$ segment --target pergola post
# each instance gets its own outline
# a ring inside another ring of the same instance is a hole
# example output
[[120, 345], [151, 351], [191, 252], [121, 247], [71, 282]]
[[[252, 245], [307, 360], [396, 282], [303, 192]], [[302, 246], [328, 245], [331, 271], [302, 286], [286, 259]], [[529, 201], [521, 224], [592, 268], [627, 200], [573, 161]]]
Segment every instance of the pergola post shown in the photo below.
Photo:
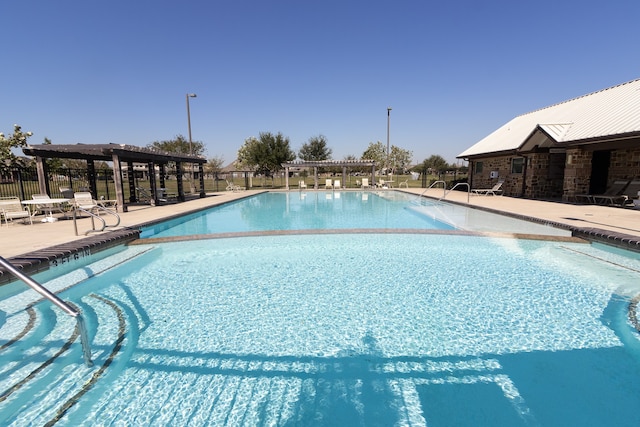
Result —
[[185, 201], [184, 187], [182, 178], [183, 172], [182, 162], [176, 162], [176, 176], [177, 184], [178, 196], [178, 200], [182, 202]]
[[287, 165], [285, 168], [285, 189], [288, 190], [289, 190], [289, 168]]
[[198, 163], [199, 177], [199, 183], [200, 187], [199, 196], [200, 198], [204, 198], [206, 196], [204, 188], [205, 183], [204, 182], [204, 168], [203, 163]]
[[346, 166], [343, 166], [342, 171], [342, 188], [346, 188], [346, 181], [347, 177], [346, 170], [347, 169]]
[[127, 166], [127, 171], [130, 194], [130, 198], [129, 198], [131, 203], [137, 202], [136, 188], [135, 183], [135, 174], [134, 170], [133, 163], [132, 161], [128, 161]]
[[124, 202], [124, 190], [122, 178], [122, 172], [120, 160], [118, 154], [112, 154], [113, 170], [113, 176], [116, 195], [116, 208], [119, 213], [127, 212], [127, 208]]
[[89, 186], [89, 190], [93, 197], [97, 199], [98, 198], [97, 189], [96, 179], [95, 164], [93, 159], [87, 159], [87, 178]]
[[46, 165], [43, 158], [39, 156], [36, 157], [37, 173], [39, 188], [39, 192], [42, 194], [47, 194], [51, 196], [49, 192]]

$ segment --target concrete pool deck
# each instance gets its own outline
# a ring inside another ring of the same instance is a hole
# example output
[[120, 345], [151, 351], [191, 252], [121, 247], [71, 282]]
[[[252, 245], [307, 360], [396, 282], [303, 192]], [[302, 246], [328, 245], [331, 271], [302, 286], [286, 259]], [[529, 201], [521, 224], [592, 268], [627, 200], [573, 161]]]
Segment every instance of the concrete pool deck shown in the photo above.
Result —
[[[73, 220], [62, 220], [55, 222], [41, 222], [42, 216], [35, 217], [32, 225], [24, 224], [19, 220], [8, 226], [3, 224], [0, 228], [0, 256], [8, 259], [17, 258], [27, 260], [43, 254], [50, 258], [59, 252], [63, 254], [83, 244], [93, 246], [112, 240], [118, 235], [129, 234], [129, 238], [142, 225], [221, 204], [263, 191], [254, 191], [226, 192], [212, 193], [204, 198], [194, 198], [182, 203], [170, 204], [152, 207], [148, 205], [136, 206], [128, 206], [128, 212], [120, 214], [121, 222], [119, 227], [86, 237], [83, 233], [91, 228], [91, 220], [86, 218], [78, 220], [78, 231], [81, 235], [76, 237]], [[571, 230], [577, 236], [603, 241], [618, 246], [640, 251], [640, 210], [594, 205], [582, 205], [515, 198], [503, 196], [467, 196], [467, 192], [455, 192], [447, 193], [446, 201], [539, 222], [558, 225]], [[418, 195], [422, 194], [432, 198], [442, 198], [443, 189], [431, 189], [409, 188], [402, 191]], [[107, 224], [112, 223], [112, 218], [105, 217]], [[326, 190], [309, 190], [308, 192], [323, 192]], [[390, 191], [373, 189], [365, 191]]]

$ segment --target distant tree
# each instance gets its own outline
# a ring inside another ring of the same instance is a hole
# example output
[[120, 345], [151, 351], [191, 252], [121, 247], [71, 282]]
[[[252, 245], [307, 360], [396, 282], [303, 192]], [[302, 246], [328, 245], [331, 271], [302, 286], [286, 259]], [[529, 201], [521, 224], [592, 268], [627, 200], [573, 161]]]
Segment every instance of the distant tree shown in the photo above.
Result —
[[298, 155], [302, 160], [309, 161], [318, 161], [327, 160], [331, 159], [332, 150], [327, 147], [327, 141], [325, 135], [319, 135], [310, 138], [307, 143], [303, 144], [303, 145], [299, 151]]
[[[45, 159], [45, 162], [49, 171], [58, 171], [62, 169], [64, 165], [62, 159], [58, 158], [48, 158], [50, 159]], [[52, 140], [46, 137], [45, 136], [43, 144], [46, 145], [52, 145]]]
[[445, 159], [441, 156], [437, 155], [433, 155], [428, 158], [424, 160], [422, 164], [423, 168], [427, 170], [431, 173], [439, 173], [448, 169], [449, 165]]
[[251, 137], [246, 139], [243, 145], [238, 151], [238, 163], [243, 166], [252, 168], [257, 172], [270, 176], [274, 173], [282, 169], [281, 163], [293, 161], [297, 155], [291, 150], [289, 139], [283, 136], [280, 132], [275, 135], [269, 132], [261, 132], [259, 138]]
[[412, 159], [412, 152], [409, 150], [405, 150], [398, 147], [393, 144], [390, 149], [390, 166], [394, 174], [395, 173], [400, 173], [404, 174], [411, 163]]
[[[182, 135], [177, 135], [173, 140], [155, 141], [147, 145], [147, 147], [164, 151], [169, 152], [188, 155], [190, 152], [190, 145], [188, 140]], [[206, 151], [203, 143], [199, 141], [192, 141], [191, 146], [193, 155], [200, 156], [204, 155], [205, 151]]]
[[0, 173], [6, 173], [11, 168], [20, 165], [20, 158], [13, 154], [12, 149], [15, 148], [25, 147], [27, 144], [27, 139], [34, 134], [31, 132], [23, 132], [21, 128], [18, 124], [14, 124], [14, 133], [7, 138], [3, 133], [0, 133]]
[[363, 153], [361, 158], [365, 160], [374, 160], [379, 168], [384, 167], [386, 164], [387, 155], [386, 157], [386, 149], [382, 142], [379, 141], [375, 143], [370, 142], [368, 147]]
[[212, 175], [221, 171], [223, 167], [224, 163], [223, 157], [219, 156], [215, 156], [217, 157], [210, 158], [207, 162], [204, 167], [206, 173]]
[[412, 161], [412, 152], [393, 145], [390, 148], [390, 152], [388, 158], [387, 155], [386, 146], [381, 142], [379, 141], [375, 143], [370, 143], [366, 151], [362, 154], [362, 159], [370, 160], [374, 160], [379, 168], [385, 169], [389, 173], [398, 170], [404, 171]]

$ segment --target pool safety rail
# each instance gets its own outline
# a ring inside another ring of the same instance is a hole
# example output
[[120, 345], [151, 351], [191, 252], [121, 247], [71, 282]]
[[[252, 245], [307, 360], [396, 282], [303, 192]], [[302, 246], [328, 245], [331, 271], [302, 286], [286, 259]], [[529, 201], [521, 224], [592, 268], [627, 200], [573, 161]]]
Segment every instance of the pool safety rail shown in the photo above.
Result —
[[58, 297], [36, 281], [21, 271], [4, 258], [0, 256], [0, 266], [6, 269], [12, 275], [26, 284], [69, 315], [76, 319], [78, 330], [80, 337], [85, 365], [89, 367], [94, 366], [91, 357], [91, 351], [85, 322], [81, 312]]
[[[73, 216], [75, 235], [78, 236], [77, 218], [79, 213], [83, 213], [89, 216], [91, 219], [92, 228], [84, 233], [85, 236], [91, 233], [101, 232], [108, 228], [113, 227], [117, 227], [120, 223], [120, 216], [116, 212], [112, 210], [99, 205], [96, 205], [88, 209], [86, 208], [76, 207], [73, 211]], [[116, 217], [116, 223], [112, 225], [107, 225], [106, 222], [100, 215], [101, 212], [106, 214], [111, 215]], [[96, 229], [95, 224], [95, 219], [99, 220], [102, 223], [102, 227], [100, 229]]]
[[470, 187], [469, 183], [462, 182], [456, 183], [451, 189], [447, 190], [447, 186], [446, 182], [442, 180], [437, 180], [439, 181], [435, 181], [420, 194], [419, 198], [424, 196], [427, 191], [435, 187], [439, 184], [442, 184], [443, 190], [443, 196], [439, 199], [441, 200], [445, 199], [450, 192], [454, 190], [458, 187], [465, 187], [466, 185], [467, 191], [467, 203], [469, 203]]

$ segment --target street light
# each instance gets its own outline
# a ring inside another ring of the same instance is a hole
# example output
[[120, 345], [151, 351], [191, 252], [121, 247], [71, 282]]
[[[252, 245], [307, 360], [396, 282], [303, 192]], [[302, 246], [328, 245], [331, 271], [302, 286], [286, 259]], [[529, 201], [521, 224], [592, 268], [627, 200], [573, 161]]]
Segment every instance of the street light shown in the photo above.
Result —
[[194, 93], [187, 93], [186, 96], [187, 113], [188, 119], [188, 126], [189, 148], [189, 155], [193, 155], [192, 142], [191, 128], [190, 113], [190, 102], [189, 98], [193, 97], [194, 98], [198, 96]]
[[387, 109], [388, 116], [387, 121], [387, 168], [389, 168], [390, 164], [390, 147], [389, 143], [390, 139], [389, 137], [390, 133], [389, 131], [390, 127], [390, 112], [393, 108], [389, 107]]
[[[190, 111], [190, 98], [194, 98], [198, 96], [194, 93], [187, 93], [186, 96], [187, 115], [188, 119], [188, 130], [189, 152], [190, 157], [193, 155], [192, 138], [191, 130]], [[190, 192], [194, 194], [195, 188], [193, 181], [193, 163], [191, 163], [190, 170], [189, 178], [190, 184]]]

